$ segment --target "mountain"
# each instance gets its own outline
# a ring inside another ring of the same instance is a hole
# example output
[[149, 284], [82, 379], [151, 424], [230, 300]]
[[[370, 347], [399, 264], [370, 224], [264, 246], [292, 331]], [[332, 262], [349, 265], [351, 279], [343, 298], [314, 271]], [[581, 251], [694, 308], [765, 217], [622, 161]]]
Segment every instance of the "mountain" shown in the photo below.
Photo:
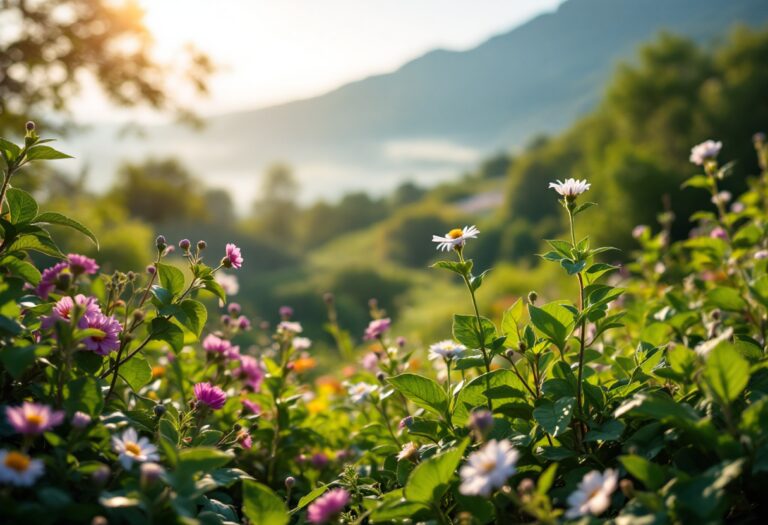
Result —
[[768, 22], [768, 3], [764, 0], [567, 0], [554, 12], [537, 17], [468, 51], [434, 50], [393, 71], [350, 83], [323, 95], [276, 106], [210, 118], [203, 134], [177, 127], [150, 129], [146, 143], [123, 139], [116, 145], [98, 131], [76, 145], [100, 174], [114, 169], [115, 155], [135, 158], [144, 154], [178, 155], [211, 184], [236, 189], [236, 199], [242, 204], [253, 197], [260, 172], [272, 161], [285, 160], [295, 166], [306, 197], [333, 196], [350, 189], [364, 189], [374, 192], [388, 189], [407, 177], [425, 184], [454, 175], [475, 163], [479, 156], [496, 150], [519, 147], [536, 134], [556, 132], [593, 107], [600, 98], [604, 84], [618, 61], [630, 59], [637, 47], [663, 30], [687, 36], [703, 42], [713, 42], [738, 22], [758, 27]]

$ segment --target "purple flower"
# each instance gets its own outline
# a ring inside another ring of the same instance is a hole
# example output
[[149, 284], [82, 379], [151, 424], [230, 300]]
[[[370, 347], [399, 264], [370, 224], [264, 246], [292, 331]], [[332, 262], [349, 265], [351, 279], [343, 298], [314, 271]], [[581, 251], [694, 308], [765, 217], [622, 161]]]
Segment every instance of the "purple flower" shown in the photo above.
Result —
[[365, 331], [364, 338], [366, 340], [371, 340], [379, 338], [382, 335], [388, 330], [391, 324], [391, 318], [384, 318], [382, 319], [376, 319], [370, 322], [368, 326]]
[[107, 316], [100, 312], [94, 312], [83, 316], [85, 323], [85, 328], [89, 328], [101, 330], [104, 334], [103, 336], [92, 336], [88, 337], [83, 340], [86, 349], [103, 356], [117, 350], [120, 346], [119, 335], [123, 328], [120, 322], [112, 316]]
[[314, 468], [320, 470], [325, 468], [329, 464], [329, 459], [327, 455], [321, 452], [318, 452], [313, 455], [310, 460], [311, 463]]
[[230, 341], [219, 337], [213, 334], [209, 334], [203, 341], [203, 347], [206, 352], [211, 353], [217, 353], [222, 355], [227, 359], [235, 359], [239, 358], [239, 346], [232, 345]]
[[60, 411], [54, 411], [47, 405], [25, 402], [21, 406], [13, 407], [6, 407], [6, 416], [9, 422], [16, 432], [26, 435], [38, 435], [60, 424], [63, 420], [64, 416], [64, 412]]
[[244, 449], [250, 450], [252, 447], [252, 438], [249, 432], [245, 430], [241, 430], [237, 435], [237, 440]]
[[406, 428], [410, 428], [413, 423], [413, 417], [409, 415], [405, 417], [399, 422], [398, 427], [399, 430], [402, 430]]
[[293, 316], [294, 312], [293, 308], [289, 306], [281, 306], [279, 309], [279, 314], [284, 320], [288, 320]]
[[226, 267], [230, 267], [236, 269], [241, 268], [244, 260], [243, 259], [240, 248], [234, 244], [228, 243], [225, 248], [226, 252], [226, 255], [222, 262]]
[[255, 392], [259, 392], [265, 373], [258, 360], [251, 356], [243, 355], [239, 357], [241, 366], [233, 371], [233, 375], [245, 378], [245, 383]]
[[73, 298], [69, 296], [62, 297], [55, 305], [50, 316], [41, 317], [41, 328], [46, 329], [50, 328], [58, 321], [63, 321], [67, 322], [71, 321], [71, 315], [76, 305], [80, 307], [82, 315], [78, 323], [79, 328], [86, 328], [86, 323], [85, 316], [91, 314], [102, 313], [95, 297], [88, 297], [82, 294], [78, 294]]
[[37, 287], [36, 291], [39, 296], [44, 299], [47, 299], [50, 293], [56, 289], [58, 284], [61, 273], [68, 269], [68, 263], [62, 261], [49, 268], [43, 270], [40, 281]]
[[251, 329], [251, 324], [250, 320], [246, 317], [244, 316], [240, 316], [237, 320], [238, 328], [241, 330], [246, 331]]
[[373, 373], [378, 370], [379, 360], [378, 355], [374, 352], [369, 352], [362, 357], [361, 362], [362, 367], [366, 370]]
[[86, 427], [90, 424], [92, 420], [91, 416], [85, 413], [80, 411], [76, 411], [73, 415], [70, 422], [73, 427], [77, 429], [82, 429]]
[[98, 270], [99, 266], [94, 259], [78, 254], [68, 254], [67, 261], [72, 274], [76, 276], [82, 274], [94, 275]]
[[728, 235], [726, 231], [721, 227], [715, 227], [710, 233], [710, 237], [719, 239], [726, 240], [728, 239]]
[[227, 397], [223, 390], [206, 382], [196, 383], [194, 387], [194, 393], [197, 400], [214, 410], [222, 408], [226, 401]]
[[257, 403], [253, 401], [247, 399], [243, 399], [242, 402], [243, 406], [251, 412], [256, 415], [258, 415], [262, 412], [261, 406]]
[[238, 316], [241, 312], [241, 305], [238, 303], [233, 302], [228, 305], [228, 312], [233, 316]]
[[307, 518], [310, 523], [319, 524], [325, 524], [341, 512], [348, 503], [351, 495], [344, 489], [338, 488], [329, 491], [319, 498], [308, 507]]

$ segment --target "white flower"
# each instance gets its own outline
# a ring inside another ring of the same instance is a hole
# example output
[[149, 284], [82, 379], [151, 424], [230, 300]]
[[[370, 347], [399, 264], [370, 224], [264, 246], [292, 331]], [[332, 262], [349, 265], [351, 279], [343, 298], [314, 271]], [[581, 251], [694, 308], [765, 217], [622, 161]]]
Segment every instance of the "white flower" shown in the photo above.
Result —
[[129, 428], [123, 432], [122, 437], [112, 436], [113, 449], [118, 453], [118, 458], [125, 469], [129, 469], [134, 462], [158, 461], [159, 457], [157, 449], [146, 437], [139, 438], [137, 433], [133, 428]]
[[414, 457], [418, 454], [419, 447], [416, 443], [412, 442], [407, 442], [402, 448], [401, 452], [397, 456], [397, 461], [408, 460]]
[[592, 471], [586, 474], [573, 493], [568, 497], [567, 502], [570, 508], [565, 512], [565, 517], [570, 519], [590, 514], [597, 516], [606, 511], [610, 506], [611, 500], [610, 496], [617, 489], [618, 473], [611, 469], [607, 469], [604, 474], [597, 471]]
[[480, 232], [474, 225], [470, 226], [466, 226], [462, 229], [457, 228], [450, 231], [443, 237], [433, 235], [432, 242], [438, 243], [437, 249], [440, 250], [449, 251], [452, 249], [460, 248], [464, 246], [467, 239], [476, 238]]
[[279, 323], [277, 328], [278, 332], [291, 332], [297, 334], [302, 332], [303, 328], [299, 322], [283, 321]]
[[238, 279], [235, 275], [227, 274], [220, 271], [214, 275], [215, 281], [222, 287], [226, 295], [231, 296], [236, 295], [239, 291], [239, 283]]
[[431, 360], [438, 359], [453, 359], [461, 356], [466, 350], [465, 346], [455, 342], [452, 340], [445, 340], [432, 344], [429, 348], [429, 354], [428, 358]]
[[557, 180], [556, 182], [550, 182], [548, 187], [555, 190], [560, 195], [567, 198], [574, 198], [590, 189], [591, 184], [584, 180], [577, 180], [573, 178], [569, 178], [564, 181]]
[[768, 250], [759, 250], [754, 254], [754, 258], [757, 260], [761, 260], [766, 259], [768, 258]]
[[705, 161], [716, 158], [722, 147], [722, 142], [716, 141], [708, 140], [697, 145], [692, 148], [689, 161], [697, 165], [703, 165]]
[[462, 481], [459, 491], [465, 495], [476, 495], [489, 496], [493, 489], [502, 487], [510, 476], [516, 472], [515, 465], [518, 459], [519, 455], [508, 440], [497, 441], [492, 439], [481, 449], [469, 455], [466, 464], [459, 470]]
[[33, 485], [39, 477], [43, 475], [44, 471], [44, 465], [42, 461], [38, 459], [33, 459], [23, 453], [14, 451], [0, 450], [0, 482], [14, 485], [27, 487]]
[[359, 382], [349, 386], [348, 391], [350, 398], [353, 402], [358, 403], [368, 398], [377, 388], [377, 386], [363, 382]]
[[711, 198], [711, 202], [716, 205], [719, 204], [727, 204], [731, 200], [732, 196], [731, 192], [725, 191], [720, 191]]
[[292, 342], [293, 348], [298, 351], [301, 351], [309, 349], [312, 343], [310, 339], [305, 337], [295, 337]]

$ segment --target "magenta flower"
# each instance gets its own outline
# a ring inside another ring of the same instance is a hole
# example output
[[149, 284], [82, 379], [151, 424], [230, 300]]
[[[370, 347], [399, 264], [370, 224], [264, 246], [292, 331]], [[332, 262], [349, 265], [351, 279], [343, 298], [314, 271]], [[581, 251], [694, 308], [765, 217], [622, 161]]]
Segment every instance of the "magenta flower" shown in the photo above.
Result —
[[713, 229], [710, 233], [710, 237], [719, 239], [726, 240], [728, 239], [728, 235], [726, 231], [726, 230], [721, 227], [718, 226]]
[[68, 254], [67, 261], [72, 274], [76, 276], [82, 274], [94, 275], [98, 271], [99, 267], [95, 260], [83, 255], [75, 254]]
[[60, 281], [60, 277], [63, 272], [68, 269], [68, 262], [59, 262], [53, 266], [44, 270], [42, 272], [40, 281], [36, 289], [37, 294], [43, 299], [47, 299], [50, 293], [56, 289]]
[[47, 405], [25, 402], [21, 406], [13, 407], [6, 407], [6, 416], [10, 424], [16, 432], [26, 435], [38, 435], [60, 424], [64, 418], [64, 412], [60, 411], [54, 411]]
[[293, 308], [289, 306], [281, 306], [279, 309], [279, 314], [283, 320], [288, 320], [293, 316], [294, 312]]
[[234, 370], [233, 374], [239, 377], [243, 377], [245, 384], [251, 388], [255, 392], [259, 391], [265, 375], [265, 373], [261, 365], [257, 359], [251, 356], [244, 355], [239, 356], [240, 362], [240, 367]]
[[249, 319], [244, 316], [240, 316], [237, 320], [238, 328], [241, 330], [246, 331], [251, 329], [251, 323]]
[[328, 522], [340, 513], [348, 503], [351, 495], [344, 489], [338, 488], [329, 491], [317, 499], [308, 507], [307, 518], [310, 523], [319, 524], [323, 524]]
[[100, 330], [105, 334], [102, 336], [91, 336], [84, 339], [83, 342], [87, 350], [92, 351], [100, 355], [104, 356], [118, 349], [120, 345], [119, 336], [123, 328], [120, 322], [112, 316], [107, 316], [100, 312], [95, 312], [84, 316], [85, 324], [85, 328], [91, 328]]
[[202, 345], [205, 351], [209, 353], [217, 353], [222, 355], [227, 359], [235, 359], [239, 358], [239, 346], [232, 345], [230, 341], [219, 337], [213, 334], [209, 334], [203, 341]]
[[196, 383], [193, 389], [196, 399], [200, 402], [215, 410], [222, 408], [227, 400], [227, 397], [223, 390], [206, 382]]
[[226, 255], [222, 262], [226, 267], [230, 267], [236, 269], [241, 268], [244, 260], [241, 254], [241, 249], [234, 244], [228, 243], [226, 246]]
[[315, 469], [321, 470], [325, 468], [329, 463], [329, 459], [327, 455], [321, 452], [317, 452], [311, 457], [310, 462]]
[[252, 438], [250, 434], [245, 430], [241, 430], [237, 436], [237, 440], [244, 449], [250, 450], [252, 447]]
[[253, 401], [247, 399], [243, 399], [242, 402], [243, 406], [251, 412], [256, 415], [260, 414], [262, 410], [261, 406], [257, 403]]
[[383, 335], [389, 328], [391, 324], [391, 318], [384, 318], [382, 319], [376, 319], [370, 322], [368, 326], [365, 331], [364, 338], [366, 340], [371, 340], [376, 339]]
[[95, 297], [88, 297], [82, 294], [78, 294], [73, 298], [69, 296], [62, 297], [55, 305], [50, 316], [41, 317], [41, 328], [46, 329], [50, 328], [58, 321], [63, 321], [67, 322], [71, 321], [71, 315], [76, 305], [80, 307], [82, 314], [78, 322], [79, 328], [85, 328], [87, 324], [85, 316], [91, 314], [102, 313]]

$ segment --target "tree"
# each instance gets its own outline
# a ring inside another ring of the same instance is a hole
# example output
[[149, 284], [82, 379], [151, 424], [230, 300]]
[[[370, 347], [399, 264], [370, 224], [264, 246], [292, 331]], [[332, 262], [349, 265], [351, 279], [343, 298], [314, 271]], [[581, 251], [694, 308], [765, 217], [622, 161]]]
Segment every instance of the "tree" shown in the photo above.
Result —
[[254, 204], [254, 212], [257, 220], [259, 235], [278, 243], [291, 243], [296, 237], [296, 221], [298, 210], [296, 199], [299, 189], [298, 183], [288, 165], [278, 163], [269, 167], [263, 176], [259, 196]]
[[206, 56], [190, 47], [177, 64], [161, 64], [152, 57], [152, 39], [143, 22], [143, 12], [135, 0], [116, 2], [105, 0], [0, 0], [0, 11], [2, 15], [3, 37], [0, 41], [0, 130], [19, 129], [24, 120], [31, 118], [41, 119], [41, 114], [52, 109], [65, 113], [71, 98], [81, 87], [86, 73], [94, 78], [109, 98], [120, 106], [146, 105], [159, 110], [175, 110], [182, 116], [192, 116], [169, 96], [166, 85], [174, 67], [178, 75], [200, 92], [207, 92], [206, 79], [214, 68]]

